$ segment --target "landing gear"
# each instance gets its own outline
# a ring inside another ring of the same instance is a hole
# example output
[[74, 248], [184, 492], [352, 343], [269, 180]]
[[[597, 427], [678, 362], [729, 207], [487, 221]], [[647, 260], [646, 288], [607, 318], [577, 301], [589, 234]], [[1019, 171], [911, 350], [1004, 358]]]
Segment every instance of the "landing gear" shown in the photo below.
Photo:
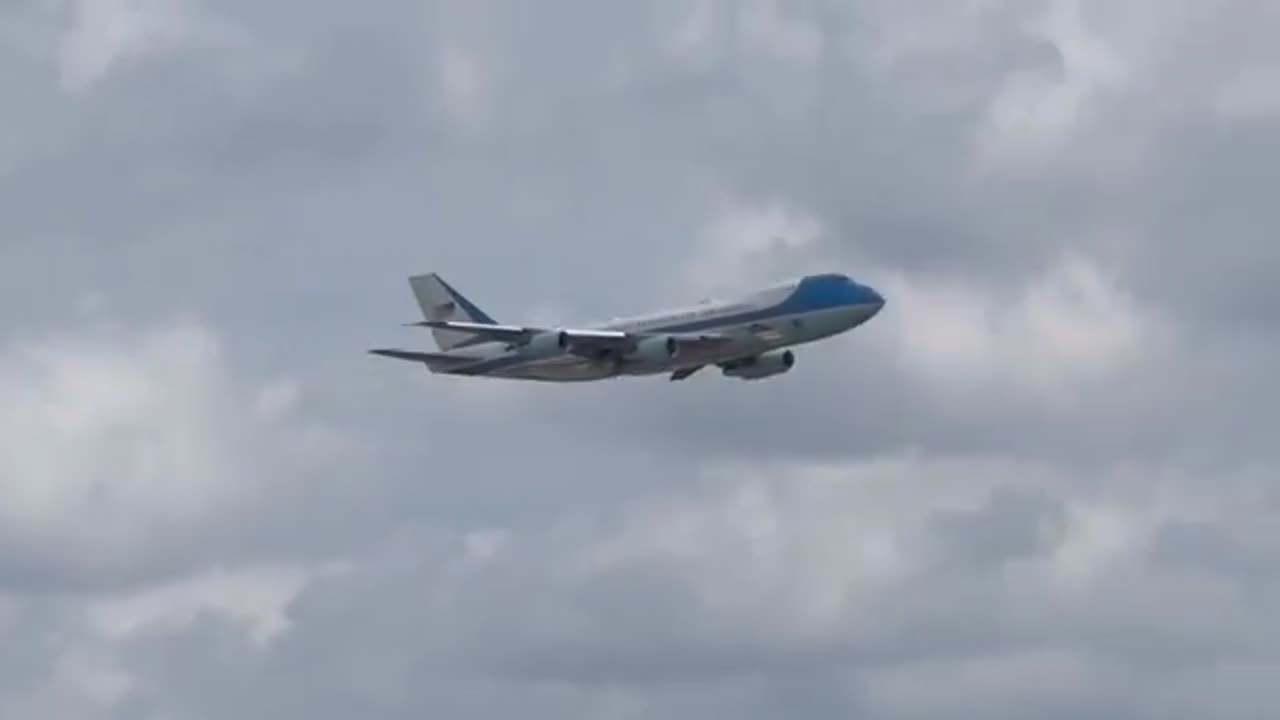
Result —
[[606, 370], [612, 375], [620, 375], [623, 367], [623, 359], [621, 355], [614, 351], [609, 349], [601, 349], [595, 353], [593, 359], [594, 363]]

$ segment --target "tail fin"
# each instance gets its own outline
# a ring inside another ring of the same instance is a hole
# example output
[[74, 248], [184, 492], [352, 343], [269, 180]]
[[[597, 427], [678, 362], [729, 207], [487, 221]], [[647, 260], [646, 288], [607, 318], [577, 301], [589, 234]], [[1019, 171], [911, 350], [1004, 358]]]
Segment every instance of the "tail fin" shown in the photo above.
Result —
[[[497, 324], [495, 320], [448, 284], [436, 272], [409, 277], [409, 282], [426, 320], [437, 321], [462, 321], [487, 324]], [[440, 350], [447, 350], [477, 342], [477, 335], [444, 329], [432, 329], [433, 336]]]

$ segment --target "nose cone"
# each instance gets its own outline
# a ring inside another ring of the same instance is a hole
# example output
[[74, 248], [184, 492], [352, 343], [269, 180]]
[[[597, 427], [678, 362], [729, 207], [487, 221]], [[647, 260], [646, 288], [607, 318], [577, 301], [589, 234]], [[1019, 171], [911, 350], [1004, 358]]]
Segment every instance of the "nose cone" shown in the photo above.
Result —
[[885, 298], [876, 290], [870, 286], [862, 285], [867, 300], [866, 304], [871, 306], [873, 316], [879, 312], [885, 304]]

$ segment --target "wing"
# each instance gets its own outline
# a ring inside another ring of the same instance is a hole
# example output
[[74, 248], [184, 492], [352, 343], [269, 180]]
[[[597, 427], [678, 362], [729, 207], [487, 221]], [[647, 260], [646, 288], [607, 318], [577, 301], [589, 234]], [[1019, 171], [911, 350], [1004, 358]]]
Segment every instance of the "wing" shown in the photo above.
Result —
[[[514, 345], [526, 343], [538, 335], [559, 334], [562, 338], [567, 352], [585, 357], [596, 357], [603, 351], [628, 352], [640, 341], [657, 333], [631, 333], [623, 331], [575, 329], [559, 329], [449, 321], [421, 321], [411, 325], [471, 333], [488, 341], [505, 342]], [[671, 334], [683, 350], [696, 351], [710, 350], [734, 342], [732, 337], [710, 334]]]
[[407, 326], [416, 326], [455, 331], [469, 333], [483, 340], [513, 343], [523, 342], [540, 332], [536, 329], [518, 326], [452, 321], [429, 321], [410, 322]]

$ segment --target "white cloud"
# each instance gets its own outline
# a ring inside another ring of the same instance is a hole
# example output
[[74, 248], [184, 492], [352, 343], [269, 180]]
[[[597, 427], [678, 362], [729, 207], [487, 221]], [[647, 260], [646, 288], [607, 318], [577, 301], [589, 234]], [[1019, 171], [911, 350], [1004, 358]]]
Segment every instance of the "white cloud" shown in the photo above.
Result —
[[[1258, 716], [1274, 704], [1274, 459], [1271, 325], [1238, 320], [1267, 307], [1268, 284], [1204, 282], [1204, 258], [1256, 257], [1269, 232], [1267, 76], [1275, 66], [1274, 20], [1255, 2], [912, 0], [670, 3], [656, 21], [647, 2], [606, 14], [590, 3], [453, 2], [423, 3], [211, 3], [117, 0], [56, 6], [79, 19], [58, 46], [61, 20], [10, 2], [0, 14], [7, 113], [1, 199], [9, 226], [4, 309], [23, 328], [41, 328], [84, 296], [76, 322], [101, 322], [184, 302], [207, 310], [220, 332], [195, 323], [6, 337], [0, 355], [0, 670], [0, 715], [16, 717], [420, 717], [730, 716], [1090, 716]], [[804, 351], [801, 366], [779, 381], [742, 385], [705, 373], [686, 384], [641, 381], [570, 388], [443, 378], [405, 364], [371, 362], [360, 352], [405, 306], [390, 282], [423, 256], [492, 278], [499, 303], [553, 320], [612, 306], [621, 294], [744, 289], [850, 257], [890, 304], [868, 327]], [[262, 34], [261, 52], [188, 53], [216, 10]], [[344, 463], [351, 438], [307, 418], [334, 411], [369, 431], [378, 452]], [[531, 275], [565, 287], [564, 312], [522, 306]], [[68, 88], [92, 88], [67, 103], [49, 69], [61, 59]], [[349, 574], [319, 578], [325, 556], [349, 557]], [[69, 303], [47, 303], [51, 267]], [[1080, 253], [1048, 262], [1067, 239]]]
[[162, 52], [191, 43], [224, 42], [232, 35], [230, 27], [206, 14], [197, 0], [64, 0], [67, 24], [62, 36], [59, 54], [59, 67], [64, 89], [75, 92], [83, 90], [104, 76], [116, 63], [154, 52]]
[[125, 698], [135, 687], [135, 679], [115, 665], [111, 660], [83, 650], [71, 650], [60, 656], [57, 660], [52, 681], [56, 687], [64, 688], [88, 702], [89, 707], [98, 708], [111, 707]]
[[1025, 286], [1016, 298], [1003, 297], [975, 288], [939, 280], [911, 281], [899, 276], [884, 283], [894, 309], [878, 320], [891, 322], [898, 356], [912, 372], [946, 390], [989, 392], [997, 388], [1015, 388], [1048, 399], [1069, 403], [1072, 393], [1093, 382], [1113, 379], [1133, 367], [1161, 338], [1156, 319], [1086, 257], [1068, 256]]
[[1123, 669], [1087, 653], [1061, 648], [1004, 653], [946, 661], [913, 663], [871, 670], [864, 678], [869, 704], [879, 716], [899, 718], [943, 717], [955, 714], [973, 714], [985, 717], [1019, 717], [1023, 708], [1078, 708], [1086, 713], [1097, 703], [1104, 704], [1113, 699], [1121, 688]]
[[723, 7], [719, 0], [692, 0], [692, 2], [678, 2], [669, 4], [676, 16], [659, 39], [665, 53], [696, 68], [707, 68], [724, 57], [726, 46], [721, 18]]
[[454, 48], [446, 48], [437, 63], [440, 85], [447, 108], [460, 128], [468, 130], [478, 130], [487, 127], [491, 120], [493, 91], [491, 87], [492, 80], [489, 72], [477, 55]]
[[1078, 587], [1093, 588], [1096, 581], [1105, 579], [1109, 571], [1113, 571], [1126, 560], [1132, 561], [1137, 552], [1144, 549], [1146, 536], [1157, 518], [1150, 510], [1140, 513], [1110, 504], [1091, 504], [1082, 502], [1071, 508], [1071, 531], [1066, 533], [1053, 554], [1053, 573], [1062, 583], [1063, 589]]
[[1217, 111], [1228, 119], [1246, 119], [1263, 120], [1280, 116], [1280, 65], [1258, 65], [1244, 69], [1231, 78], [1219, 90], [1215, 103]]
[[[319, 426], [299, 422], [288, 412], [302, 392], [290, 380], [255, 391], [241, 389], [229, 372], [218, 336], [201, 325], [187, 323], [153, 330], [52, 333], [36, 339], [11, 342], [0, 355], [0, 472], [0, 489], [7, 501], [0, 508], [0, 533], [19, 556], [90, 571], [107, 567], [133, 567], [145, 558], [170, 552], [185, 539], [217, 529], [221, 521], [288, 492], [306, 472], [322, 468], [351, 449], [348, 439]], [[11, 556], [9, 562], [28, 562]]]
[[701, 232], [688, 265], [682, 274], [680, 292], [741, 292], [759, 284], [784, 280], [819, 268], [812, 252], [823, 228], [812, 215], [778, 200], [759, 205], [750, 204], [734, 199], [723, 199], [715, 214]]
[[[715, 465], [685, 486], [598, 511], [567, 511], [551, 526], [460, 532], [451, 543], [436, 535], [392, 539], [319, 584], [311, 571], [265, 567], [210, 571], [160, 586], [97, 598], [89, 604], [89, 626], [108, 647], [145, 637], [181, 636], [202, 612], [242, 625], [275, 672], [240, 686], [291, 703], [315, 697], [316, 682], [348, 701], [406, 710], [423, 694], [436, 700], [475, 687], [502, 688], [501, 696], [486, 693], [490, 710], [534, 692], [523, 672], [561, 688], [586, 708], [611, 699], [646, 711], [682, 692], [679, 703], [707, 701], [717, 687], [758, 688], [768, 695], [778, 677], [814, 673], [857, 694], [885, 717], [929, 716], [954, 707], [989, 716], [1011, 706], [1040, 708], [1105, 699], [1131, 709], [1144, 698], [1110, 680], [1121, 675], [1157, 685], [1180, 667], [1160, 663], [1149, 648], [1192, 647], [1225, 634], [1211, 613], [1247, 619], [1260, 608], [1238, 592], [1249, 578], [1233, 576], [1217, 589], [1153, 561], [1151, 549], [1160, 530], [1184, 516], [1134, 496], [1100, 495], [1085, 502], [1075, 497], [1070, 472], [1049, 465], [980, 458], [906, 456], [855, 463]], [[96, 643], [82, 638], [74, 654], [78, 687], [107, 703], [140, 682], [128, 655], [100, 655]], [[1249, 647], [1229, 641], [1219, 649], [1227, 663], [1248, 657]], [[1186, 607], [1151, 605], [1163, 592], [1189, 599]], [[1126, 470], [1108, 468], [1103, 486], [1124, 481]], [[1210, 525], [1230, 533], [1232, 518], [1221, 514]], [[298, 643], [271, 642], [285, 627]]]
[[497, 554], [501, 552], [509, 541], [509, 534], [500, 530], [483, 530], [468, 533], [464, 539], [465, 553], [468, 558], [480, 563], [492, 558]]
[[700, 608], [721, 622], [772, 637], [784, 647], [850, 633], [872, 633], [886, 618], [863, 619], [858, 609], [910, 591], [906, 584], [930, 567], [919, 542], [938, 512], [973, 511], [995, 487], [1044, 486], [1050, 470], [981, 459], [934, 460], [903, 456], [861, 462], [809, 466], [790, 463], [712, 466], [694, 489], [631, 507], [622, 523], [599, 538], [582, 542], [578, 554], [589, 574], [615, 572], [661, 559], [675, 567], [680, 581], [698, 598]]
[[[658, 676], [689, 683], [708, 672], [724, 682], [743, 682], [797, 665], [836, 674], [856, 668], [884, 680], [882, 702], [894, 707], [907, 701], [894, 687], [949, 667], [972, 678], [914, 699], [924, 704], [953, 702], [987, 711], [1013, 701], [1039, 707], [1107, 688], [1089, 674], [1057, 678], [1039, 671], [1083, 657], [1155, 678], [1164, 672], [1149, 648], [1193, 646], [1215, 637], [1210, 616], [1221, 611], [1252, 613], [1260, 600], [1238, 593], [1250, 579], [1233, 575], [1208, 584], [1159, 563], [1152, 553], [1162, 529], [1195, 516], [1137, 494], [1100, 493], [1086, 499], [1074, 488], [1072, 471], [1040, 463], [981, 458], [896, 456], [873, 461], [819, 465], [779, 463], [714, 465], [683, 488], [599, 512], [570, 512], [552, 529], [529, 528], [461, 538], [427, 561], [396, 565], [414, 577], [382, 578], [410, 601], [403, 606], [430, 640], [405, 659], [400, 648], [384, 657], [411, 665], [438, 651], [453, 664], [462, 655], [500, 668], [519, 667], [572, 687], [593, 687], [603, 677], [620, 692], [643, 693]], [[1161, 475], [1156, 468], [1102, 468], [1097, 486], [1140, 487]], [[1195, 608], [1147, 607], [1164, 592], [1188, 598]], [[1206, 522], [1232, 536], [1233, 515], [1213, 514]], [[374, 582], [369, 576], [351, 576], [351, 591]], [[338, 619], [322, 615], [303, 622], [331, 624]], [[1248, 653], [1248, 647], [1227, 644], [1224, 653]]]
[[673, 18], [662, 26], [663, 34], [659, 40], [664, 52], [694, 68], [704, 69], [737, 55], [746, 56], [755, 55], [803, 66], [812, 65], [821, 54], [825, 43], [821, 30], [812, 20], [793, 12], [795, 8], [775, 0], [750, 0], [746, 2], [724, 2], [720, 0], [695, 0], [691, 2], [672, 3]]
[[263, 420], [269, 422], [283, 419], [296, 409], [301, 397], [301, 387], [296, 380], [286, 379], [262, 388], [256, 396], [254, 409], [257, 416]]
[[1097, 120], [1096, 104], [1106, 98], [1105, 93], [1121, 90], [1126, 79], [1126, 67], [1121, 57], [1101, 34], [1086, 26], [1081, 10], [1081, 0], [1052, 0], [1046, 13], [1028, 28], [1030, 35], [1047, 41], [1057, 54], [1059, 60], [1052, 67], [1018, 71], [1010, 75], [989, 108], [988, 122], [980, 141], [986, 164], [1040, 162], [1047, 154], [1059, 152], [1082, 129]]
[[440, 3], [429, 6], [430, 33], [433, 41], [428, 49], [427, 63], [434, 83], [433, 87], [453, 128], [465, 134], [491, 131], [502, 118], [495, 116], [503, 104], [505, 57], [504, 28], [498, 4], [491, 0], [478, 0], [467, 3]]
[[818, 59], [824, 47], [824, 36], [812, 21], [788, 14], [783, 8], [794, 9], [793, 4], [780, 2], [776, 0], [753, 0], [740, 9], [738, 20], [739, 33], [750, 47], [757, 47], [778, 58], [803, 65], [810, 65]]
[[295, 568], [250, 568], [233, 571], [213, 569], [188, 578], [163, 585], [106, 597], [94, 601], [88, 610], [90, 622], [96, 630], [113, 641], [142, 632], [178, 632], [206, 612], [223, 617], [243, 626], [255, 644], [262, 648], [290, 626], [286, 608], [310, 580], [311, 573]]

